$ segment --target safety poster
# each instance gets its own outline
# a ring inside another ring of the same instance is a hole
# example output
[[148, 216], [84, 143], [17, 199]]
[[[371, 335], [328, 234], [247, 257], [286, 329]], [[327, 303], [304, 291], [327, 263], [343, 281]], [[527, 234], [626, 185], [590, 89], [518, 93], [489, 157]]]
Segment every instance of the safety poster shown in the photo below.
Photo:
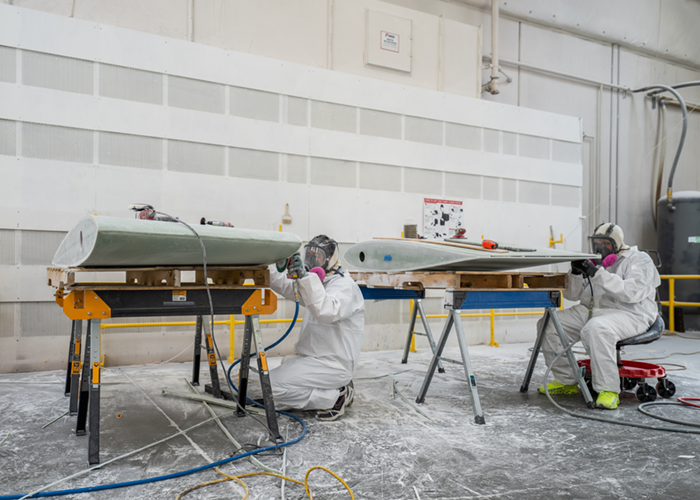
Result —
[[462, 201], [457, 201], [440, 199], [424, 198], [424, 219], [423, 236], [429, 239], [441, 239], [453, 236], [457, 230], [462, 227], [462, 220], [463, 208]]

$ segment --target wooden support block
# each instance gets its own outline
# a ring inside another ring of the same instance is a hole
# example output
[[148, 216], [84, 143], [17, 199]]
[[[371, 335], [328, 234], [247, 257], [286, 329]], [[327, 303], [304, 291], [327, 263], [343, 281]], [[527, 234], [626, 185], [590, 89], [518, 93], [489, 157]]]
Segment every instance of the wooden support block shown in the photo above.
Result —
[[181, 271], [171, 269], [169, 270], [160, 270], [126, 271], [126, 284], [148, 286], [180, 286], [181, 280]]
[[506, 289], [513, 288], [513, 275], [504, 273], [500, 274], [487, 274], [471, 273], [469, 274], [459, 274], [460, 281], [458, 288], [501, 289]]
[[[207, 270], [208, 278], [216, 285], [232, 285], [243, 286], [247, 280], [252, 280], [256, 286], [260, 286], [269, 287], [269, 273], [267, 268], [239, 269], [215, 269]], [[205, 282], [203, 269], [195, 271], [196, 277], [195, 282], [198, 284], [204, 284]]]
[[[73, 290], [89, 288], [110, 289], [127, 289], [137, 287], [159, 287], [165, 289], [170, 289], [188, 286], [205, 286], [204, 274], [202, 266], [169, 266], [171, 267], [117, 268], [47, 268], [47, 284], [61, 290]], [[235, 266], [213, 266], [207, 268], [208, 277], [214, 282], [212, 286], [227, 287], [236, 287], [246, 285], [246, 281], [252, 281], [254, 286], [269, 288], [270, 284], [269, 272], [267, 266], [255, 266], [251, 267]], [[80, 272], [95, 273], [125, 273], [126, 279], [120, 277], [118, 281], [112, 281], [93, 283], [85, 281], [75, 281]], [[182, 283], [182, 271], [195, 271], [195, 283]]]
[[568, 286], [568, 274], [552, 274], [548, 275], [524, 275], [523, 278], [525, 284], [530, 288], [534, 288], [539, 289], [543, 288], [562, 289], [566, 289]]
[[75, 283], [75, 277], [74, 273], [68, 270], [60, 268], [47, 268], [47, 285], [61, 290]]
[[357, 272], [351, 271], [350, 275], [358, 284], [373, 288], [398, 288], [419, 290], [424, 289], [494, 290], [523, 290], [527, 288], [557, 290], [567, 289], [568, 284], [568, 274], [559, 273], [492, 272], [454, 271], [441, 272], [441, 271], [395, 273], [381, 272]]

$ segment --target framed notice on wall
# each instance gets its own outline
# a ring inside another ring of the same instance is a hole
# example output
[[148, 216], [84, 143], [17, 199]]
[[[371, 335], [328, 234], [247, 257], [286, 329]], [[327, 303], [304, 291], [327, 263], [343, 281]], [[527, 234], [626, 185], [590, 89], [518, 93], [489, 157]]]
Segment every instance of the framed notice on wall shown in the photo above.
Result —
[[423, 236], [429, 239], [442, 239], [454, 235], [457, 229], [462, 228], [462, 221], [463, 207], [461, 201], [445, 200], [441, 199], [425, 198], [423, 213], [424, 215]]

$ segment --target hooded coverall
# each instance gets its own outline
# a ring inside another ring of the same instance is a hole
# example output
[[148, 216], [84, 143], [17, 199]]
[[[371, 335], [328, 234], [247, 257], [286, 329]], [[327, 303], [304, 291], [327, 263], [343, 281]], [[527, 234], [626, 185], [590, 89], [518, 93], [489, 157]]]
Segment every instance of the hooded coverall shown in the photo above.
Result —
[[[592, 316], [589, 321], [589, 307], [591, 293], [588, 281], [581, 275], [569, 274], [569, 287], [564, 293], [565, 298], [572, 301], [580, 300], [580, 304], [556, 313], [569, 342], [581, 340], [590, 357], [593, 389], [598, 392], [607, 391], [620, 393], [620, 382], [616, 356], [616, 342], [644, 333], [656, 319], [658, 311], [654, 293], [661, 281], [651, 257], [634, 246], [619, 254], [616, 263], [606, 269], [601, 266], [590, 280], [593, 287], [594, 305]], [[551, 366], [553, 375], [558, 382], [567, 385], [576, 385], [576, 378], [565, 356], [560, 357], [552, 367], [552, 361], [563, 348], [552, 321], [547, 326], [542, 348], [547, 366]], [[538, 322], [538, 332], [544, 319]]]
[[[310, 273], [298, 280], [299, 302], [305, 309], [298, 341], [295, 345], [295, 354], [285, 356], [280, 366], [269, 371], [275, 405], [293, 409], [320, 410], [332, 408], [339, 396], [339, 389], [348, 384], [351, 380], [359, 359], [364, 328], [364, 299], [358, 286], [348, 274], [335, 273], [327, 276], [322, 283], [317, 273]], [[287, 278], [286, 273], [279, 273], [273, 264], [270, 268], [272, 290], [290, 300], [294, 300], [293, 280]]]

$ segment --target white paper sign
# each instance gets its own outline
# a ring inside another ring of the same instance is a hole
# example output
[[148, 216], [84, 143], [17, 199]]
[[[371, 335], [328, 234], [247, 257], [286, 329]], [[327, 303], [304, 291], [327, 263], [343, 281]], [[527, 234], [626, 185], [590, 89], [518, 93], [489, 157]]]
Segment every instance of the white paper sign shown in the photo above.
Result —
[[400, 38], [398, 34], [381, 31], [381, 49], [399, 53], [399, 40]]
[[462, 221], [463, 207], [461, 201], [426, 198], [424, 200], [424, 221], [423, 236], [429, 239], [442, 239], [453, 236], [456, 230], [462, 227]]

